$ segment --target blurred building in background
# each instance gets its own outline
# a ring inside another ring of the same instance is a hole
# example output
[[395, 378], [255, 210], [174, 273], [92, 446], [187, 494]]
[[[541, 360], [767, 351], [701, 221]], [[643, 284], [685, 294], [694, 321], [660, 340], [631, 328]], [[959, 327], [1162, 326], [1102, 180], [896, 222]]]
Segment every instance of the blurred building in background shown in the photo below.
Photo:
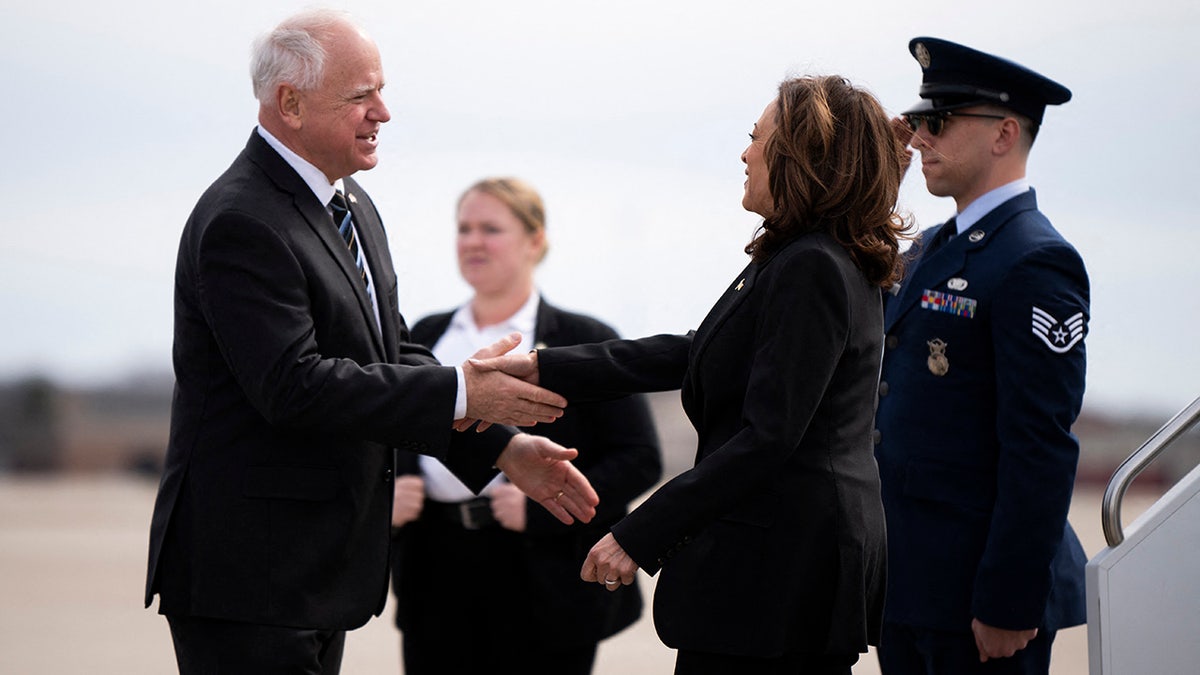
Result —
[[0, 384], [0, 471], [19, 472], [70, 472], [74, 473], [130, 471], [158, 477], [166, 449], [173, 382], [168, 376], [133, 379], [116, 385], [86, 389], [64, 388], [46, 379], [34, 377]]
[[[167, 442], [173, 381], [169, 375], [137, 377], [111, 386], [88, 388], [65, 388], [38, 376], [0, 384], [0, 472], [134, 472], [158, 479]], [[1087, 485], [1105, 485], [1119, 464], [1169, 419], [1174, 410], [1160, 418], [1118, 415], [1085, 409], [1073, 429], [1083, 444], [1077, 482]], [[674, 475], [692, 465], [696, 437], [680, 407], [678, 391], [651, 395], [650, 400], [662, 441], [666, 475]], [[1200, 435], [1195, 430], [1180, 440], [1178, 446], [1140, 475], [1135, 486], [1163, 490], [1200, 462]]]

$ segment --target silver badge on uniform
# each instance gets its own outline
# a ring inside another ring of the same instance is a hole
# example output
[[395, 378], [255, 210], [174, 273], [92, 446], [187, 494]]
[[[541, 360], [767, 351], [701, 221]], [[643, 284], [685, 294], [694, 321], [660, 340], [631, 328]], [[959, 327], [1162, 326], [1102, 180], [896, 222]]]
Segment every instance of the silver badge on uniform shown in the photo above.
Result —
[[943, 376], [948, 372], [949, 366], [945, 351], [948, 344], [939, 338], [935, 338], [926, 342], [931, 351], [927, 360], [928, 368], [932, 374], [939, 377]]
[[968, 286], [968, 281], [962, 278], [956, 277], [949, 280], [947, 283], [948, 288], [952, 290], [959, 291], [965, 290]]
[[976, 243], [982, 240], [986, 235], [983, 230], [976, 229], [971, 232], [968, 237], [969, 241], [973, 243]]

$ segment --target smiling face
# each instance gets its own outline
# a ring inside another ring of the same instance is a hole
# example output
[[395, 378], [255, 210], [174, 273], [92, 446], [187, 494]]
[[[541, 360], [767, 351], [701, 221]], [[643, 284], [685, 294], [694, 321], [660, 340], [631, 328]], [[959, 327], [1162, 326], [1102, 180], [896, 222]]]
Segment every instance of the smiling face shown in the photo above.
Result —
[[776, 127], [775, 119], [777, 102], [773, 100], [765, 109], [750, 134], [751, 142], [741, 155], [741, 159], [746, 165], [746, 176], [742, 204], [744, 208], [765, 218], [769, 218], [775, 210], [769, 184], [769, 173], [765, 157], [765, 147]]
[[456, 243], [460, 273], [479, 295], [489, 296], [503, 294], [519, 287], [523, 289], [532, 285], [533, 272], [542, 254], [545, 237], [544, 232], [531, 232], [504, 202], [492, 195], [473, 189], [462, 198], [458, 211], [458, 233]]
[[380, 56], [374, 43], [356, 28], [348, 24], [336, 27], [323, 42], [326, 52], [326, 67], [321, 85], [316, 89], [297, 92], [297, 113], [295, 119], [294, 150], [324, 173], [331, 183], [359, 171], [372, 169], [377, 163], [377, 135], [382, 124], [390, 120], [390, 114], [381, 97], [384, 80]]

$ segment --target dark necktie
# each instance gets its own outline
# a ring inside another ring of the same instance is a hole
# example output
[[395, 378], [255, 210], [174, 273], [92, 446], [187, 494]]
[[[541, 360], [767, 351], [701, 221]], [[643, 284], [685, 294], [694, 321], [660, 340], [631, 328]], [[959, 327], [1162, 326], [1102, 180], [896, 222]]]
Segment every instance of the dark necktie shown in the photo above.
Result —
[[926, 250], [925, 255], [930, 255], [943, 246], [957, 233], [956, 219], [952, 218], [944, 224], [944, 225], [935, 237], [930, 241]]
[[357, 239], [348, 207], [341, 191], [336, 191], [330, 202], [334, 222], [350, 251], [364, 285], [369, 288], [364, 261]]

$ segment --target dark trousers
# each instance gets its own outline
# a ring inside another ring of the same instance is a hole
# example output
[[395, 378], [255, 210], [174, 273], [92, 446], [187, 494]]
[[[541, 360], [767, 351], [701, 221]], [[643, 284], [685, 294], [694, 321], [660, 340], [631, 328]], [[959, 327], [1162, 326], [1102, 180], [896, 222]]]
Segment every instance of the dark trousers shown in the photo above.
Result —
[[174, 644], [180, 675], [337, 675], [340, 671], [345, 639], [345, 631], [324, 631], [242, 623], [198, 617], [167, 616]]
[[884, 627], [877, 653], [883, 675], [1047, 675], [1055, 632], [1042, 629], [1031, 643], [1011, 657], [992, 659], [981, 664], [973, 633], [951, 632], [927, 629], [887, 622]]
[[532, 648], [514, 652], [509, 646], [493, 646], [493, 650], [478, 642], [465, 642], [450, 634], [441, 639], [428, 636], [415, 639], [405, 634], [403, 641], [403, 661], [405, 675], [434, 675], [488, 673], [499, 675], [588, 675], [592, 671], [596, 650], [595, 644], [563, 649]]
[[681, 650], [677, 654], [674, 675], [851, 675], [851, 667], [858, 659], [858, 654], [839, 655], [788, 653], [778, 657], [767, 658], [718, 654]]
[[533, 627], [537, 625], [530, 600], [530, 575], [520, 537], [494, 523], [476, 531], [424, 517], [414, 524], [404, 545], [413, 548], [402, 572], [422, 581], [409, 597], [401, 599], [405, 610], [411, 617], [403, 631], [402, 654], [405, 675], [445, 675], [453, 673], [486, 673], [524, 675], [590, 675], [598, 645], [583, 639], [565, 647], [538, 637]]

